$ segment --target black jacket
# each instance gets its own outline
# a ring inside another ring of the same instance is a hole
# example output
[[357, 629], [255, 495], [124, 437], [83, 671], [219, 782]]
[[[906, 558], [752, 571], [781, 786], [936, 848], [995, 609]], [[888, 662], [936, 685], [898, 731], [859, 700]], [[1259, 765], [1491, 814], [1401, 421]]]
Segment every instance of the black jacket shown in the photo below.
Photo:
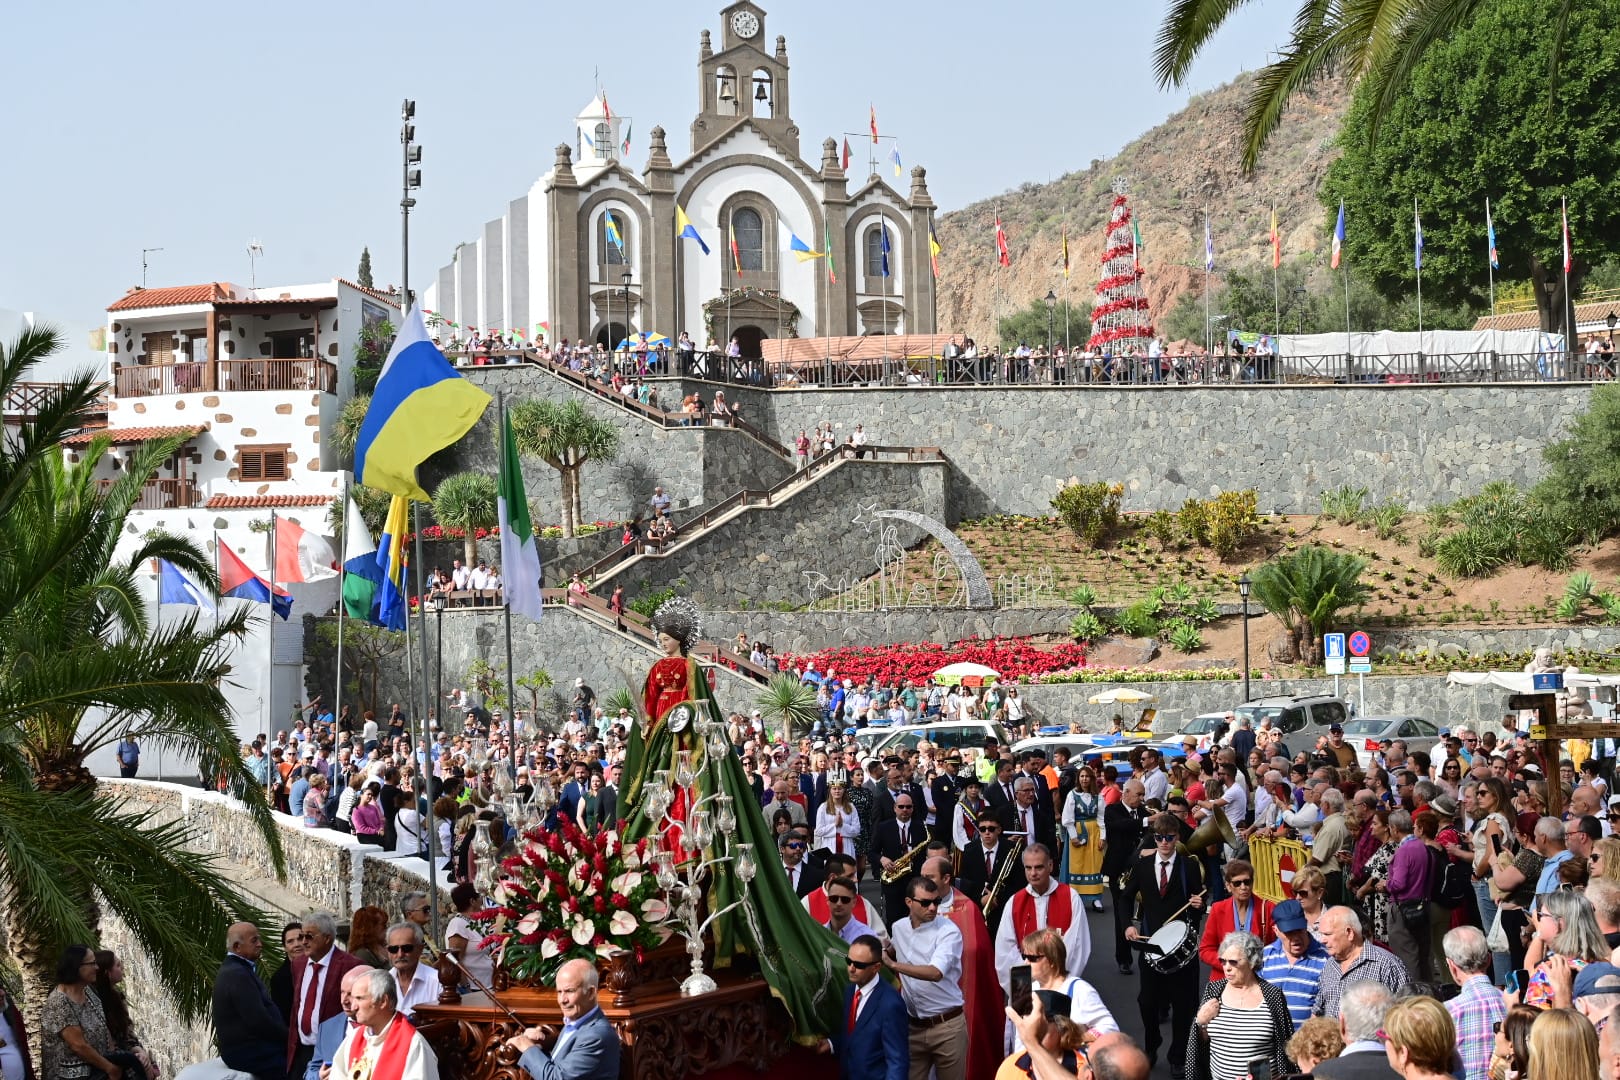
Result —
[[[1178, 853], [1173, 861], [1164, 895], [1159, 892], [1157, 876], [1157, 853], [1139, 857], [1134, 864], [1130, 886], [1121, 898], [1128, 918], [1134, 914], [1144, 937], [1150, 936], [1164, 925], [1170, 917], [1184, 907], [1191, 896], [1204, 892], [1204, 878], [1201, 863]], [[1199, 912], [1189, 909], [1182, 919], [1196, 925]]]
[[269, 991], [252, 966], [237, 957], [228, 955], [217, 973], [213, 996], [213, 1020], [221, 1056], [231, 1069], [261, 1077], [284, 1075], [287, 1063], [287, 1030], [284, 1018], [271, 999]]
[[1134, 811], [1127, 807], [1121, 799], [1105, 806], [1103, 815], [1107, 844], [1102, 865], [1102, 873], [1114, 879], [1134, 864], [1139, 855], [1142, 844], [1145, 814], [1140, 807]]
[[1353, 1053], [1318, 1063], [1312, 1075], [1327, 1080], [1398, 1080], [1399, 1074], [1389, 1066], [1386, 1053], [1366, 1051]]
[[1015, 861], [999, 894], [997, 904], [985, 911], [986, 920], [993, 928], [999, 921], [999, 915], [1007, 900], [1027, 883], [1022, 864], [1022, 846], [1018, 846], [1018, 855], [1013, 854], [1014, 843], [1002, 839], [996, 851], [993, 865], [987, 866], [983, 844], [978, 841], [971, 842], [962, 853], [959, 878], [963, 892], [982, 906], [983, 893], [996, 878], [1010, 857]]

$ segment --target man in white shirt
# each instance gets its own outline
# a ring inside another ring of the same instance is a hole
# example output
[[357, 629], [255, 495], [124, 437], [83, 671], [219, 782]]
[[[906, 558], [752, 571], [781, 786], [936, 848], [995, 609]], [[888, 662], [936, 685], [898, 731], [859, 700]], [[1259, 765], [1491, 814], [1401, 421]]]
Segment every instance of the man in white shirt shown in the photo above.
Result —
[[1161, 767], [1160, 753], [1156, 747], [1145, 747], [1142, 754], [1143, 771], [1140, 778], [1143, 784], [1145, 799], [1149, 801], [1157, 800], [1158, 807], [1163, 808], [1168, 797], [1169, 779]]
[[460, 560], [454, 560], [451, 577], [454, 589], [458, 591], [464, 591], [470, 588], [471, 570], [462, 564]]
[[1053, 861], [1050, 851], [1045, 845], [1037, 843], [1026, 847], [1021, 855], [1028, 884], [1012, 896], [999, 925], [995, 938], [995, 959], [998, 979], [1004, 991], [1010, 994], [1010, 970], [1021, 961], [1023, 939], [1036, 930], [1051, 927], [1063, 936], [1066, 951], [1067, 973], [1072, 976], [1083, 976], [1090, 952], [1090, 935], [1086, 914], [1073, 889], [1052, 877]]
[[469, 577], [470, 587], [474, 590], [483, 590], [489, 588], [487, 564], [481, 561], [472, 571]]
[[420, 926], [413, 922], [398, 922], [389, 928], [386, 939], [388, 956], [397, 997], [397, 1009], [409, 1020], [419, 1005], [436, 1003], [440, 992], [439, 982], [436, 971], [420, 963], [424, 937]]
[[912, 1077], [928, 1077], [931, 1068], [938, 1080], [966, 1080], [967, 1026], [964, 1017], [964, 999], [960, 985], [963, 938], [953, 922], [938, 917], [939, 892], [934, 882], [921, 876], [911, 878], [906, 894], [907, 917], [895, 919], [891, 927], [892, 939], [885, 952], [888, 965], [900, 978], [909, 1018], [909, 1045]]

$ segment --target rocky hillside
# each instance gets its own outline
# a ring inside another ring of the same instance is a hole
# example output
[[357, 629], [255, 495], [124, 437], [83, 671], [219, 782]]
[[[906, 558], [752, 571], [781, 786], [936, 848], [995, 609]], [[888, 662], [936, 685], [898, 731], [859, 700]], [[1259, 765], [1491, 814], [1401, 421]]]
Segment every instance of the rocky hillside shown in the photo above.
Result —
[[[1332, 240], [1315, 192], [1337, 150], [1331, 145], [1350, 96], [1345, 83], [1326, 82], [1299, 96], [1252, 177], [1244, 178], [1239, 167], [1243, 104], [1254, 77], [1247, 76], [1195, 98], [1182, 110], [1126, 147], [1119, 155], [1045, 184], [1027, 183], [1018, 189], [942, 216], [937, 226], [942, 247], [939, 328], [990, 341], [995, 318], [1018, 311], [1053, 287], [1063, 296], [1061, 229], [1067, 227], [1072, 270], [1067, 288], [1077, 304], [1092, 298], [1114, 179], [1124, 177], [1143, 234], [1145, 283], [1155, 318], [1169, 309], [1184, 289], [1202, 289], [1203, 207], [1209, 208], [1218, 268], [1260, 263], [1269, 258], [1270, 206], [1276, 204], [1285, 258], [1326, 248]], [[993, 224], [998, 205], [1008, 239], [1012, 266], [1002, 270], [996, 261]]]

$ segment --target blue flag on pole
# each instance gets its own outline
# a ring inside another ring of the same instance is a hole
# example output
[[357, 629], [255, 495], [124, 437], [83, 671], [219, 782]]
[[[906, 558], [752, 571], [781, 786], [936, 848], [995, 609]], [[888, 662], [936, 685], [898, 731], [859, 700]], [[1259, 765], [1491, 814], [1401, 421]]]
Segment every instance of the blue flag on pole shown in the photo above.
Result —
[[889, 255], [891, 248], [889, 233], [885, 221], [881, 226], [881, 273], [884, 278], [891, 275], [890, 268]]
[[375, 624], [391, 630], [404, 630], [409, 612], [405, 567], [405, 536], [408, 526], [408, 498], [396, 494], [393, 499], [375, 555], [375, 562], [383, 574], [377, 591], [376, 612], [371, 621]]
[[1209, 222], [1207, 213], [1205, 219], [1205, 272], [1213, 272], [1215, 264], [1212, 235]]
[[213, 599], [196, 579], [167, 560], [159, 558], [159, 604], [183, 604], [196, 606], [212, 612], [217, 608]]
[[1416, 201], [1414, 201], [1414, 218], [1415, 236], [1414, 265], [1416, 270], [1421, 270], [1424, 244], [1421, 222]]

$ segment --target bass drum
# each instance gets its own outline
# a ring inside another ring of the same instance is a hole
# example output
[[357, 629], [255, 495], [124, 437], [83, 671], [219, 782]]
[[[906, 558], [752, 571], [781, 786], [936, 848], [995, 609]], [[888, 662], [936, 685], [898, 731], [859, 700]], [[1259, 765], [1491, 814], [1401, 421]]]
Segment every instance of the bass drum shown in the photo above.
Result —
[[1182, 921], [1173, 921], [1164, 925], [1149, 938], [1149, 943], [1159, 949], [1160, 953], [1148, 952], [1143, 961], [1149, 968], [1162, 975], [1168, 975], [1183, 969], [1197, 956], [1198, 936], [1196, 927]]

